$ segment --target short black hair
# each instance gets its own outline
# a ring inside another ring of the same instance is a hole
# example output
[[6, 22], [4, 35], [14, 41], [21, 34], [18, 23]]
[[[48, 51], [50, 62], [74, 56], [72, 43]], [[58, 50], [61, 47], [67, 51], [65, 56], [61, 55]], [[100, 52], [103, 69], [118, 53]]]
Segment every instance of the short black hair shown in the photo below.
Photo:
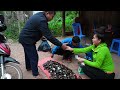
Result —
[[72, 39], [73, 42], [76, 43], [80, 43], [80, 38], [78, 36], [74, 36]]
[[43, 12], [48, 12], [50, 14], [54, 14], [55, 16], [56, 12], [57, 11], [45, 11]]

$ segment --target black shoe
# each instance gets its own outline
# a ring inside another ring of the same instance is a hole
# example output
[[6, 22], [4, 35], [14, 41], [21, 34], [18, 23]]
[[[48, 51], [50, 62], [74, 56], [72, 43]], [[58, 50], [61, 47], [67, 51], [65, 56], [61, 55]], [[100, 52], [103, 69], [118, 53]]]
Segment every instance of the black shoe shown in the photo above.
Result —
[[30, 67], [29, 69], [25, 69], [28, 71], [32, 70], [31, 69]]

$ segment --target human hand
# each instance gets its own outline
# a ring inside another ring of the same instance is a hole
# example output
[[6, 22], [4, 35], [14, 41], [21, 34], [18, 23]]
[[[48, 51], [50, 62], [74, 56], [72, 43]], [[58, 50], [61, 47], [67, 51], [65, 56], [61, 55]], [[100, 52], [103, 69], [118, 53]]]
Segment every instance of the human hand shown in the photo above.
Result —
[[77, 60], [81, 63], [84, 62], [85, 59], [80, 57], [79, 56]]
[[66, 50], [73, 51], [73, 48], [72, 48], [68, 46], [67, 46]]
[[67, 46], [65, 42], [64, 44], [62, 44], [61, 48], [64, 50], [66, 50]]

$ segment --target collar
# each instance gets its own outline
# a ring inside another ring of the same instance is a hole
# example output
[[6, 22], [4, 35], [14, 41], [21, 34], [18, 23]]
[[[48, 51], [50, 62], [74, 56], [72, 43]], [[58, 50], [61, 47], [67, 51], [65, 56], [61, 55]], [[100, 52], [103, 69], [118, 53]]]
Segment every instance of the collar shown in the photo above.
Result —
[[106, 43], [103, 43], [99, 44], [96, 48], [94, 44], [94, 47], [91, 49], [95, 52], [98, 52], [101, 47], [107, 47], [107, 44]]
[[42, 12], [45, 17], [48, 23], [48, 20], [45, 14], [45, 12]]

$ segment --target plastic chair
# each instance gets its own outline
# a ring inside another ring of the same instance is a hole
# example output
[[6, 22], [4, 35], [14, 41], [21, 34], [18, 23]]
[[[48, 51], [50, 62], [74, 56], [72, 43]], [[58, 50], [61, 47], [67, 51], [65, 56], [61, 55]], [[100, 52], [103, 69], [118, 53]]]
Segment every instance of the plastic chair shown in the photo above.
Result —
[[72, 24], [73, 32], [74, 36], [79, 36], [80, 40], [86, 36], [84, 34], [83, 36], [81, 25], [80, 23], [74, 23]]
[[115, 38], [117, 39], [113, 39], [112, 42], [110, 49], [110, 52], [114, 52], [119, 54], [117, 55], [120, 56], [120, 38]]

